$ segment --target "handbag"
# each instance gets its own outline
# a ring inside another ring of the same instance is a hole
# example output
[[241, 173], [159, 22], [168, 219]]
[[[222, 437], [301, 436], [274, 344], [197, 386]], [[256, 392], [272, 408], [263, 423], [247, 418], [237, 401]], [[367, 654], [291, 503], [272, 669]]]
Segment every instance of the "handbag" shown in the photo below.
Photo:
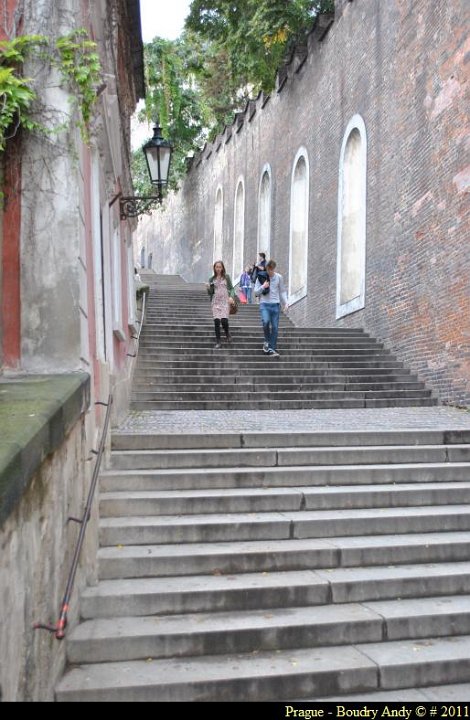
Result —
[[234, 298], [235, 302], [233, 303], [234, 304], [230, 303], [229, 312], [230, 315], [235, 315], [238, 311], [238, 303], [236, 298]]

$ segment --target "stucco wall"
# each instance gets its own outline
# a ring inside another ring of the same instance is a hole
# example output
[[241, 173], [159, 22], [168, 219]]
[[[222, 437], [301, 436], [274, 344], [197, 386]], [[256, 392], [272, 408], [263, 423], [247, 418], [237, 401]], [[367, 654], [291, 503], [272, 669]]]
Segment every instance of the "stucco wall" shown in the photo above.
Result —
[[[277, 260], [279, 271], [289, 276], [290, 187], [293, 161], [300, 146], [306, 146], [310, 170], [308, 276], [308, 296], [291, 307], [291, 317], [300, 325], [329, 325], [360, 326], [380, 338], [440, 394], [441, 399], [464, 404], [470, 403], [470, 343], [469, 336], [470, 298], [469, 165], [470, 129], [468, 123], [469, 88], [468, 75], [470, 9], [465, 0], [431, 3], [426, 0], [357, 0], [339, 3], [335, 22], [321, 42], [319, 28], [310, 35], [308, 57], [302, 65], [296, 57], [287, 69], [287, 82], [267, 100], [262, 97], [195, 159], [178, 195], [170, 199], [166, 210], [140, 222], [139, 239], [152, 253], [156, 272], [180, 273], [190, 280], [205, 280], [212, 262], [214, 209], [217, 187], [222, 187], [224, 195], [224, 260], [231, 265], [235, 189], [240, 175], [245, 181], [245, 263], [255, 258], [258, 217], [258, 192], [263, 166], [269, 162], [273, 173], [271, 255]], [[365, 308], [336, 321], [336, 292], [339, 160], [346, 126], [356, 113], [364, 120], [367, 136], [367, 180]]]
[[[54, 686], [63, 671], [65, 660], [65, 642], [61, 642], [44, 630], [33, 630], [33, 624], [37, 622], [56, 625], [79, 528], [76, 523], [66, 521], [69, 516], [82, 517], [95, 457], [89, 452], [94, 445], [91, 424], [92, 414], [82, 416], [59, 449], [45, 461], [35, 475], [21, 501], [6, 521], [0, 531], [0, 603], [2, 610], [0, 617], [0, 686], [3, 701], [53, 701]], [[97, 524], [97, 503], [95, 502], [81, 558], [69, 614], [69, 630], [76, 623], [79, 611], [78, 593], [86, 585], [96, 582]]]

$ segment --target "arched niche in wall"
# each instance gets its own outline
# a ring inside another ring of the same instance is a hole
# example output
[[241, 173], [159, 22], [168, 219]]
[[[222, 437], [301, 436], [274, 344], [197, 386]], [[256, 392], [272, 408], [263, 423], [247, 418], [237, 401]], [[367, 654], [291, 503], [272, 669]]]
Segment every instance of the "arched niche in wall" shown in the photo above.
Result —
[[270, 164], [266, 164], [263, 168], [259, 187], [258, 208], [258, 226], [257, 249], [258, 253], [263, 251], [266, 255], [267, 260], [270, 256], [271, 232], [272, 190], [271, 173]]
[[302, 146], [297, 153], [294, 161], [291, 182], [290, 229], [289, 258], [289, 302], [293, 303], [307, 295], [308, 251], [308, 225], [309, 203], [309, 167], [307, 151]]
[[214, 233], [213, 256], [213, 261], [222, 260], [223, 250], [223, 191], [221, 186], [219, 186], [216, 192], [216, 196], [214, 214]]
[[365, 125], [361, 115], [353, 115], [346, 129], [341, 149], [339, 171], [338, 202], [337, 272], [336, 317], [340, 318], [365, 307], [366, 222], [367, 153], [367, 138]]
[[243, 270], [244, 240], [245, 210], [245, 191], [243, 178], [240, 177], [237, 184], [234, 202], [234, 220], [233, 243], [233, 253], [232, 278], [233, 284], [237, 282]]

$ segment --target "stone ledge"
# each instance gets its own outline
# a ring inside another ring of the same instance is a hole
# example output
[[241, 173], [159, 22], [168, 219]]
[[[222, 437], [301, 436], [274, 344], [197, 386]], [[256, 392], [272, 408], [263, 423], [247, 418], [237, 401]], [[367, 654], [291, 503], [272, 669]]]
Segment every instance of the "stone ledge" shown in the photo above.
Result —
[[21, 498], [35, 473], [46, 457], [60, 446], [79, 418], [88, 407], [90, 400], [90, 375], [82, 372], [73, 374], [57, 375], [30, 375], [12, 378], [0, 378], [0, 527]]

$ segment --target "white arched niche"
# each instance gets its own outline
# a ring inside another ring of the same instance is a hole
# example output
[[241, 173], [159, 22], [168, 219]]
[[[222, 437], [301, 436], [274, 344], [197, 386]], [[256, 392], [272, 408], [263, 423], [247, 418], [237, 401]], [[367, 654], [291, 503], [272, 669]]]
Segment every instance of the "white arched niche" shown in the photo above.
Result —
[[290, 236], [289, 249], [289, 304], [296, 302], [307, 295], [308, 245], [309, 183], [309, 165], [307, 151], [302, 146], [297, 153], [293, 165], [291, 184]]
[[237, 183], [234, 202], [234, 220], [233, 243], [233, 253], [232, 276], [232, 280], [234, 284], [238, 281], [243, 269], [244, 241], [245, 209], [245, 191], [243, 178], [241, 176]]
[[268, 260], [270, 256], [271, 234], [271, 219], [272, 197], [271, 168], [269, 164], [265, 164], [263, 168], [259, 187], [258, 206], [258, 225], [257, 252], [264, 252]]
[[223, 191], [221, 186], [219, 186], [216, 192], [216, 196], [214, 214], [214, 231], [213, 254], [213, 261], [222, 260], [223, 246]]
[[367, 157], [367, 138], [365, 124], [360, 115], [354, 115], [349, 122], [344, 135], [341, 149], [339, 171], [338, 202], [337, 272], [336, 318], [340, 318], [365, 307], [366, 219]]

